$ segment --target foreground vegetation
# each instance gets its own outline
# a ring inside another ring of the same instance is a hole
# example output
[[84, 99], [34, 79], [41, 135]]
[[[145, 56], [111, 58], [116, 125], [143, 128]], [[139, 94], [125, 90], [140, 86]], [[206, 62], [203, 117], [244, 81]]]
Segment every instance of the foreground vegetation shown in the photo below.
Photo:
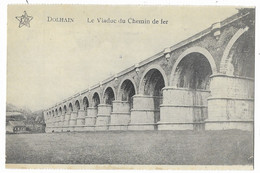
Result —
[[57, 164], [157, 164], [164, 165], [166, 164], [173, 165], [243, 165], [252, 164], [253, 148], [253, 136], [251, 132], [235, 131], [231, 130], [229, 131], [209, 131], [205, 132], [179, 131], [166, 131], [118, 132], [81, 132], [43, 134], [18, 134], [6, 136], [6, 163], [19, 163], [50, 164], [48, 163]]

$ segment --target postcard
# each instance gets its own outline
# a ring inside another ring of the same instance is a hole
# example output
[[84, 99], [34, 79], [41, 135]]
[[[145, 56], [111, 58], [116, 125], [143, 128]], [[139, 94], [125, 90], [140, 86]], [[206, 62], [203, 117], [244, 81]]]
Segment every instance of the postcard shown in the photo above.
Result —
[[7, 7], [7, 88], [6, 121], [6, 168], [19, 168], [23, 169], [40, 168], [84, 169], [241, 169], [252, 170], [254, 165], [254, 112], [255, 46], [255, 7], [231, 6], [117, 5], [13, 5]]

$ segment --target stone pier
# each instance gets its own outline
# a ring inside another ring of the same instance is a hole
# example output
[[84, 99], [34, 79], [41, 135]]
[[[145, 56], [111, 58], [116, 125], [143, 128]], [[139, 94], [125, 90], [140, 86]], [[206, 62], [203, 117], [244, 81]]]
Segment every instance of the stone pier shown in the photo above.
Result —
[[158, 129], [161, 130], [199, 130], [204, 128], [204, 121], [207, 117], [207, 99], [211, 93], [209, 91], [188, 89], [184, 88], [167, 87], [163, 89], [163, 103], [160, 107], [160, 122], [158, 122]]
[[76, 125], [74, 131], [84, 131], [85, 119], [85, 118], [87, 115], [87, 111], [79, 109], [81, 110], [78, 111], [78, 115], [76, 121]]
[[85, 118], [85, 125], [84, 130], [87, 131], [94, 131], [95, 129], [96, 120], [98, 111], [98, 108], [96, 107], [88, 107], [87, 110], [87, 116]]
[[63, 120], [61, 115], [60, 114], [57, 118], [57, 125], [56, 129], [58, 129], [56, 131], [58, 132], [62, 132], [62, 122]]
[[77, 121], [77, 115], [78, 115], [76, 111], [72, 111], [70, 116], [69, 125], [69, 131], [72, 132], [75, 130], [75, 126]]
[[63, 124], [63, 130], [64, 132], [68, 132], [69, 130], [69, 123], [70, 117], [70, 113], [66, 113], [65, 116], [65, 118]]
[[155, 128], [156, 123], [155, 122], [155, 111], [156, 111], [154, 107], [154, 98], [153, 96], [141, 95], [137, 95], [133, 96], [133, 109], [131, 109], [131, 119], [130, 123], [128, 127], [128, 130], [154, 130]]
[[110, 124], [110, 119], [112, 108], [112, 106], [107, 104], [99, 104], [98, 107], [98, 113], [96, 123], [95, 130], [98, 131], [104, 131], [108, 130], [109, 122]]
[[113, 112], [111, 114], [111, 118], [109, 126], [109, 130], [126, 130], [128, 129], [128, 125], [130, 121], [130, 103], [127, 101], [123, 101], [115, 100], [117, 101], [113, 101]]
[[220, 75], [215, 75], [211, 76], [211, 81], [210, 88], [212, 97], [208, 98], [208, 114], [209, 114], [208, 118], [205, 122], [206, 130], [217, 130], [238, 129], [252, 131], [253, 129], [254, 102], [254, 80], [250, 78], [230, 76], [224, 75], [218, 74]]

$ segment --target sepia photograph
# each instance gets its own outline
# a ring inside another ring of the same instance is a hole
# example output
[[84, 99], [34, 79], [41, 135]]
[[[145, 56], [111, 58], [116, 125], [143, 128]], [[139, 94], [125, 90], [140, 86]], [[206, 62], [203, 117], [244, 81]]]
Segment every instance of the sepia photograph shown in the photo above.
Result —
[[254, 170], [254, 111], [255, 87], [255, 7], [249, 6], [130, 5], [35, 5], [10, 4], [7, 8], [7, 53], [6, 126], [5, 166], [9, 169], [53, 168], [72, 169], [240, 169]]

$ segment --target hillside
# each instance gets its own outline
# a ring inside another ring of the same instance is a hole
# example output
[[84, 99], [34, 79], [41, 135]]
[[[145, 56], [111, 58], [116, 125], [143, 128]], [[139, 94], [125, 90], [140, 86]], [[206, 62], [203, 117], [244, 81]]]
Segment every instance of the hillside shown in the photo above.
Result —
[[17, 106], [10, 103], [7, 103], [6, 106], [6, 112], [20, 112], [25, 116], [26, 116], [28, 122], [26, 123], [32, 124], [36, 123], [40, 123], [43, 124], [44, 122], [43, 111], [41, 110], [36, 111], [32, 112], [29, 108], [24, 107], [22, 108]]

